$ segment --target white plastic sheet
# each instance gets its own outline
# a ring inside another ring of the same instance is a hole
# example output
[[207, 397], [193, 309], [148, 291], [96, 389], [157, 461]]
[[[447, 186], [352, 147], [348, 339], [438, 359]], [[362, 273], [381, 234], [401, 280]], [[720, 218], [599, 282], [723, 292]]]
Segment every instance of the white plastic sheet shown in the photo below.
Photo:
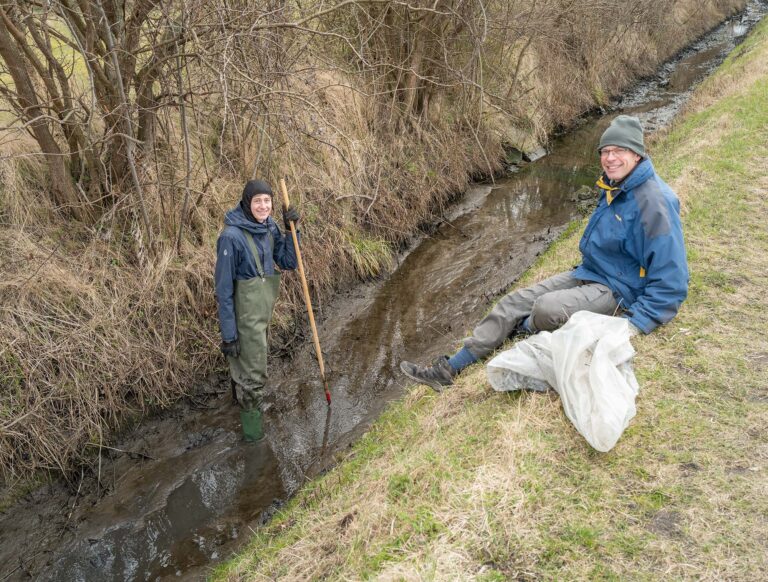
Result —
[[629, 323], [627, 319], [581, 311], [574, 314], [563, 327], [553, 332], [540, 332], [493, 358], [487, 365], [487, 377], [496, 391], [511, 391], [523, 389], [546, 391], [551, 387], [558, 392], [566, 415], [591, 446], [597, 450], [607, 452], [614, 446], [636, 413], [635, 402], [639, 387], [632, 368], [632, 358], [635, 352], [630, 342]]

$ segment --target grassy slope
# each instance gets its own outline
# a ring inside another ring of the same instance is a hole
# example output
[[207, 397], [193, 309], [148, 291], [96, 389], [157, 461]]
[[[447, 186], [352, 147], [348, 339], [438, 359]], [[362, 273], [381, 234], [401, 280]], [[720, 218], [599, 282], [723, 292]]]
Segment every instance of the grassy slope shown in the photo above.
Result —
[[[467, 370], [456, 387], [440, 396], [418, 387], [391, 408], [334, 471], [307, 485], [238, 558], [216, 571], [217, 579], [484, 579], [760, 579], [768, 569], [768, 333], [768, 268], [768, 201], [768, 25], [765, 21], [700, 90], [683, 122], [651, 148], [658, 170], [681, 195], [692, 276], [690, 297], [676, 320], [654, 334], [637, 339], [636, 371], [641, 385], [637, 416], [611, 453], [593, 452], [564, 417], [556, 395], [496, 394], [489, 388], [481, 364]], [[573, 228], [529, 273], [528, 281], [573, 264], [581, 228]]]

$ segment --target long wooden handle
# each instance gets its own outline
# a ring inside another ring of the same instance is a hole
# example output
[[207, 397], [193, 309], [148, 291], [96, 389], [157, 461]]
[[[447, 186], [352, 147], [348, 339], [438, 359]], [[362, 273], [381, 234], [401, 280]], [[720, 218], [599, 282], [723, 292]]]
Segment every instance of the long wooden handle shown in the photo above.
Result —
[[[298, 242], [295, 225], [293, 221], [289, 221], [290, 228], [298, 263], [298, 269], [300, 276], [306, 306], [313, 337], [313, 342], [317, 356], [321, 377], [324, 383], [326, 395], [326, 399], [330, 405], [330, 394], [325, 377], [325, 372], [323, 359], [313, 312], [309, 290], [304, 270], [302, 257]], [[286, 186], [284, 179], [280, 178], [279, 182], [283, 197], [284, 204], [286, 208], [290, 207], [290, 203]]]

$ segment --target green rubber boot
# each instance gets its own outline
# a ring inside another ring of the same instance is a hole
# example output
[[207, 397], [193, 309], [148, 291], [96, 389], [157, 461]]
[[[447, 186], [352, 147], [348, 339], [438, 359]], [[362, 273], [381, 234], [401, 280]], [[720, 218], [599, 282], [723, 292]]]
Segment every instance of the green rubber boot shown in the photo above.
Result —
[[245, 442], [255, 442], [261, 440], [264, 435], [262, 417], [261, 411], [257, 408], [251, 409], [241, 409], [240, 414], [243, 435]]

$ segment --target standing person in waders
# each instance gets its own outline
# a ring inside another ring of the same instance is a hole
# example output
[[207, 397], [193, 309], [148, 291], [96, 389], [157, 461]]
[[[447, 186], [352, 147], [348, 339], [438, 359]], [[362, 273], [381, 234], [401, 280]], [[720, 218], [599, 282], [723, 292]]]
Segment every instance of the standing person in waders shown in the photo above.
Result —
[[556, 330], [580, 309], [606, 315], [616, 315], [629, 319], [631, 334], [647, 334], [674, 318], [687, 295], [689, 275], [680, 214], [680, 203], [674, 192], [658, 175], [645, 151], [643, 130], [638, 118], [619, 114], [602, 135], [597, 149], [603, 172], [597, 183], [600, 193], [598, 205], [591, 216], [579, 245], [583, 262], [573, 270], [561, 273], [528, 287], [514, 291], [502, 298], [464, 341], [462, 348], [453, 355], [440, 357], [429, 367], [406, 361], [401, 362], [400, 370], [411, 379], [439, 391], [453, 384], [453, 378], [469, 365], [488, 355], [514, 335]]
[[[246, 182], [239, 205], [226, 213], [225, 226], [217, 241], [217, 258], [215, 272], [215, 287], [222, 341], [221, 350], [228, 360], [234, 393], [239, 404], [244, 441], [253, 442], [262, 438], [262, 397], [267, 378], [267, 331], [279, 289], [280, 276], [275, 267], [285, 271], [297, 268], [296, 253], [291, 236], [283, 235], [271, 215], [273, 207], [273, 192], [268, 183], [258, 180]], [[284, 229], [289, 230], [290, 220], [296, 225], [299, 221], [299, 214], [293, 207], [283, 207]]]

